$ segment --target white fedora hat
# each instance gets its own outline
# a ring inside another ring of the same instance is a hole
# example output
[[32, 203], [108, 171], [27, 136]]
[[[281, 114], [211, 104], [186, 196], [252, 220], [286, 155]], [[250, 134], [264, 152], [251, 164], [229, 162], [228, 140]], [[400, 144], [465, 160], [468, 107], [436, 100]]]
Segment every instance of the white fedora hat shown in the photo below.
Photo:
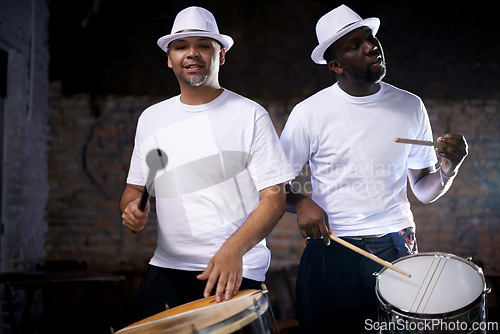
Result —
[[166, 52], [167, 52], [169, 43], [174, 40], [186, 37], [195, 36], [212, 38], [220, 42], [227, 52], [234, 43], [233, 39], [229, 36], [220, 34], [218, 28], [215, 18], [212, 13], [204, 8], [194, 6], [186, 8], [178, 13], [175, 19], [172, 27], [171, 34], [162, 37], [158, 39], [157, 43], [160, 48]]
[[368, 18], [363, 20], [358, 14], [345, 5], [342, 5], [329, 12], [319, 19], [316, 28], [316, 32], [319, 45], [312, 52], [311, 57], [314, 62], [318, 64], [326, 64], [324, 57], [325, 50], [337, 40], [348, 33], [360, 27], [366, 26], [370, 28], [375, 36], [380, 26], [380, 20], [377, 18]]

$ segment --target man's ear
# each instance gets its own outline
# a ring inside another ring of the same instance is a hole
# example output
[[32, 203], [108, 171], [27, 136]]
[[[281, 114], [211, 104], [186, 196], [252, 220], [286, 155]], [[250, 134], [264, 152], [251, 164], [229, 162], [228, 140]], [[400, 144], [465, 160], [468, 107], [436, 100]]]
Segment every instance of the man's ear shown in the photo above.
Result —
[[341, 74], [343, 73], [343, 69], [341, 65], [335, 60], [333, 60], [328, 63], [328, 68], [329, 66], [330, 70], [337, 74]]
[[225, 62], [225, 56], [226, 52], [225, 48], [221, 48], [220, 50], [219, 57], [220, 58], [219, 61], [219, 65], [223, 65]]
[[169, 51], [167, 51], [167, 55], [168, 61], [167, 59], [167, 64], [169, 68], [173, 68], [169, 53]]

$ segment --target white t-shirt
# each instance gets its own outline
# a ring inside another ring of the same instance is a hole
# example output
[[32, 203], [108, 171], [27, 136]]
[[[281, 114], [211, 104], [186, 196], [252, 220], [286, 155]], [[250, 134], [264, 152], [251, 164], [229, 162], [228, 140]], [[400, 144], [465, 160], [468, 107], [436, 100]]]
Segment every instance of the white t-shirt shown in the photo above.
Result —
[[[156, 197], [158, 223], [158, 246], [149, 264], [156, 266], [191, 271], [204, 270], [209, 261], [222, 245], [246, 220], [258, 203], [260, 190], [289, 181], [294, 177], [269, 116], [265, 109], [256, 103], [225, 89], [222, 94], [208, 104], [192, 106], [180, 103], [180, 95], [160, 102], [146, 109], [139, 118], [136, 132], [135, 143], [127, 183], [144, 186], [147, 179], [154, 180], [154, 189], [149, 187]], [[270, 254], [264, 239], [243, 256], [243, 277], [263, 282], [270, 262]], [[149, 166], [155, 171], [151, 177]], [[157, 149], [161, 150], [161, 158]]]
[[395, 137], [425, 140], [432, 140], [432, 133], [426, 109], [421, 100], [417, 96], [382, 82], [377, 93], [364, 97], [354, 97], [343, 92], [337, 83], [320, 91], [295, 106], [290, 115], [281, 136], [281, 142], [295, 175], [299, 174], [305, 163], [309, 161], [312, 177], [313, 200], [327, 212], [331, 229], [338, 236], [372, 235], [393, 232], [415, 225], [407, 196], [407, 169], [421, 169], [436, 165], [437, 159], [433, 147], [402, 144], [394, 141]]

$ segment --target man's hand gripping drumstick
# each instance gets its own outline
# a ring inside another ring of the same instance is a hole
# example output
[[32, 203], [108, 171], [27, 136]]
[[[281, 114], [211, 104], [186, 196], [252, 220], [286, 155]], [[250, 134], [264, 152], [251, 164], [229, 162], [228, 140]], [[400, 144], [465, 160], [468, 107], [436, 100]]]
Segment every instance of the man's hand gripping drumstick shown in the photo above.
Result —
[[408, 277], [412, 276], [386, 261], [334, 235], [332, 230], [330, 229], [326, 212], [310, 198], [302, 194], [294, 193], [295, 199], [294, 204], [297, 215], [297, 220], [301, 234], [305, 238], [319, 238], [323, 237], [324, 242], [327, 247], [330, 243], [330, 239], [386, 267]]
[[154, 185], [154, 181], [156, 176], [159, 171], [165, 169], [168, 159], [166, 153], [159, 148], [149, 151], [146, 157], [146, 163], [149, 168], [148, 175], [145, 186], [127, 184], [121, 200], [120, 205], [122, 212], [122, 225], [130, 229], [134, 234], [143, 229], [148, 219], [150, 208], [149, 197]]
[[354, 251], [363, 256], [367, 257], [367, 258], [380, 264], [385, 267], [395, 271], [410, 278], [412, 276], [411, 275], [400, 269], [396, 267], [390, 263], [364, 250], [338, 237], [331, 233], [330, 238], [340, 244]]
[[468, 145], [464, 136], [457, 134], [447, 134], [444, 136], [438, 138], [436, 142], [418, 140], [402, 138], [395, 138], [395, 142], [407, 144], [433, 146], [436, 148], [436, 152], [439, 157], [443, 159], [441, 165], [442, 172], [448, 177], [454, 175], [464, 160], [468, 153]]
[[447, 134], [442, 137], [439, 137], [436, 142], [424, 141], [411, 139], [397, 138], [394, 140], [398, 143], [418, 145], [434, 146], [436, 154], [441, 160], [441, 166], [436, 170], [433, 166], [422, 169], [408, 169], [408, 176], [412, 190], [417, 199], [425, 204], [434, 202], [446, 193], [451, 186], [452, 182], [468, 153], [468, 146], [464, 136], [457, 134]]

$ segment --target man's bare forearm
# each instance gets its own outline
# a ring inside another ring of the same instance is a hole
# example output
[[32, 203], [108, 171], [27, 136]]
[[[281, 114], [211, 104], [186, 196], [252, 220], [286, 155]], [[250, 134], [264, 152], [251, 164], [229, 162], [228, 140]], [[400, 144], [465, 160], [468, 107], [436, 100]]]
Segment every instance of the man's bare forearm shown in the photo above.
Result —
[[141, 197], [143, 189], [143, 187], [135, 185], [127, 184], [122, 195], [120, 203], [120, 209], [122, 213], [123, 213], [128, 204], [132, 201], [136, 199]]
[[285, 193], [283, 185], [276, 185], [260, 191], [261, 200], [257, 206], [249, 216], [246, 222], [226, 241], [230, 243], [237, 242], [240, 246], [240, 251], [244, 254], [268, 235], [285, 212]]
[[293, 213], [297, 214], [297, 210], [296, 208], [299, 203], [305, 199], [309, 197], [301, 193], [293, 191], [293, 187], [289, 184], [286, 184], [285, 188], [286, 196], [286, 212]]

